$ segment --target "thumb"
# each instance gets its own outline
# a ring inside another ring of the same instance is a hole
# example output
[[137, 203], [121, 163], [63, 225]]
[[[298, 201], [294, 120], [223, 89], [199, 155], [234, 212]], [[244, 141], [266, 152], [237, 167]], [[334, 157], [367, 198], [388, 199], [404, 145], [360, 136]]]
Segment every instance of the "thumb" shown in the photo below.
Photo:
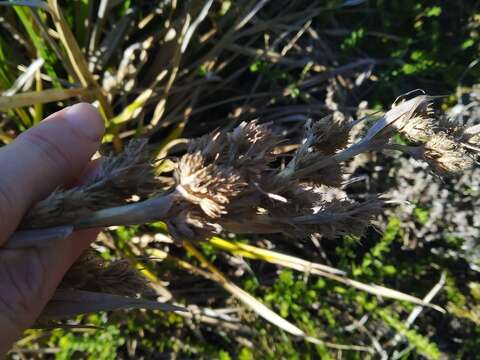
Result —
[[0, 180], [0, 246], [11, 235], [30, 206], [52, 191], [57, 187], [70, 182], [80, 175], [99, 146], [104, 132], [104, 124], [97, 110], [91, 105], [84, 103], [80, 103], [53, 114], [38, 125], [21, 134], [12, 144], [0, 149], [0, 165], [2, 169]]

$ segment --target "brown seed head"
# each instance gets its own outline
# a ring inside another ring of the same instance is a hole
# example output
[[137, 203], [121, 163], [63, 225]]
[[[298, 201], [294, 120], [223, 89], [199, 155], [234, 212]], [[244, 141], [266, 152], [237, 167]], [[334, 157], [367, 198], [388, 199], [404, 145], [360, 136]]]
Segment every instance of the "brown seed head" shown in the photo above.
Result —
[[434, 136], [423, 146], [423, 159], [439, 174], [445, 176], [453, 176], [458, 175], [471, 168], [474, 166], [474, 161], [459, 144], [446, 135], [441, 133]]
[[135, 269], [131, 265], [129, 261], [125, 260], [119, 260], [107, 263], [92, 249], [85, 251], [69, 270], [59, 286], [60, 288], [75, 289], [79, 289], [91, 291], [96, 291], [113, 294], [133, 296], [139, 294], [151, 295], [152, 291], [144, 277]]
[[228, 153], [229, 162], [234, 168], [244, 173], [246, 178], [254, 178], [266, 170], [269, 164], [274, 158], [272, 154], [273, 148], [277, 145], [279, 141], [278, 137], [274, 135], [266, 125], [260, 125], [255, 121], [248, 123], [243, 122], [230, 133], [227, 133], [227, 140], [229, 144], [229, 155]]
[[123, 153], [115, 156], [107, 156], [103, 158], [99, 170], [96, 175], [83, 184], [71, 189], [57, 189], [45, 199], [36, 204], [23, 219], [21, 228], [38, 228], [68, 224], [82, 216], [86, 215], [93, 211], [115, 206], [119, 206], [128, 202], [133, 195], [149, 195], [160, 190], [161, 184], [155, 176], [153, 167], [147, 147], [147, 139], [129, 141]]
[[469, 137], [467, 141], [468, 144], [478, 147], [480, 147], [480, 134], [476, 134], [474, 135]]
[[[432, 104], [426, 96], [418, 96], [416, 102], [414, 99], [410, 100], [411, 104], [410, 108], [403, 112], [396, 121], [392, 123], [393, 127], [401, 134], [405, 136], [409, 140], [413, 142], [424, 142], [429, 140], [434, 133], [437, 127]], [[400, 107], [408, 102], [392, 105], [392, 110]]]
[[344, 148], [348, 145], [349, 139], [350, 127], [348, 121], [342, 118], [335, 118], [332, 116], [327, 116], [314, 122], [312, 126], [312, 131], [315, 137], [315, 140], [313, 146], [316, 150], [323, 154], [328, 155], [335, 153], [335, 152]]
[[409, 141], [416, 142], [426, 142], [434, 135], [436, 127], [435, 120], [430, 117], [426, 117], [420, 114], [410, 119], [406, 123], [400, 130], [399, 132], [406, 137]]
[[229, 203], [231, 199], [237, 196], [246, 185], [237, 171], [232, 168], [227, 168], [219, 166], [214, 163], [207, 164], [201, 152], [197, 152], [193, 154], [188, 153], [181, 157], [177, 165], [174, 175], [176, 182], [176, 190], [188, 201], [199, 206], [207, 216], [214, 218], [218, 217], [225, 213], [225, 206]]

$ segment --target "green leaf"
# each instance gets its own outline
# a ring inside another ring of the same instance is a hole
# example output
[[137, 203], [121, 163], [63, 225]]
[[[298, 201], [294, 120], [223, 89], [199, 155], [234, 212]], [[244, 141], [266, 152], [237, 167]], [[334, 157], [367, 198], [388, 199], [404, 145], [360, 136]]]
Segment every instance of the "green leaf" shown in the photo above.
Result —
[[439, 6], [432, 6], [434, 7], [428, 8], [426, 10], [426, 17], [436, 17], [440, 16], [442, 12], [442, 8]]

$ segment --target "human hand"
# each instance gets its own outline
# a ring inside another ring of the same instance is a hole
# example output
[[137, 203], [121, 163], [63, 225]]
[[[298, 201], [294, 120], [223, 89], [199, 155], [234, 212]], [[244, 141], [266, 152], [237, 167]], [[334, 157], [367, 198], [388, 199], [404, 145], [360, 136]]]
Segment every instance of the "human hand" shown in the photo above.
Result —
[[0, 343], [0, 356], [8, 351], [14, 341], [20, 337], [25, 328], [31, 326], [53, 294], [66, 271], [95, 238], [98, 231], [92, 230], [79, 231], [67, 238], [45, 247], [21, 249], [1, 249], [3, 245], [16, 229], [23, 216], [34, 203], [43, 198], [59, 186], [67, 185], [79, 180], [88, 170], [91, 158], [100, 145], [104, 130], [103, 121], [94, 107], [87, 104], [77, 104], [53, 114], [36, 126], [23, 133], [11, 144], [0, 149]]

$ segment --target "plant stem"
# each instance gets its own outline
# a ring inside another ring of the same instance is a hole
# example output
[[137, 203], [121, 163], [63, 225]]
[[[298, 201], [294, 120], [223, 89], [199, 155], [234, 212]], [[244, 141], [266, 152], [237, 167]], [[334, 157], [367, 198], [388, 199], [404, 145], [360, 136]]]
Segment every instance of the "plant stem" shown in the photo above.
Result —
[[156, 197], [137, 203], [105, 209], [96, 211], [89, 215], [76, 221], [72, 224], [50, 228], [43, 229], [23, 230], [17, 231], [0, 249], [14, 249], [30, 247], [46, 246], [55, 241], [61, 240], [67, 237], [75, 230], [91, 228], [102, 228], [111, 226], [130, 225], [136, 225], [151, 222], [168, 218], [168, 214], [174, 203], [175, 193]]
[[91, 228], [126, 225], [134, 225], [165, 219], [173, 204], [174, 194], [169, 195], [156, 197], [140, 202], [132, 204], [95, 211], [95, 212], [87, 216], [76, 221], [72, 224], [75, 230]]

